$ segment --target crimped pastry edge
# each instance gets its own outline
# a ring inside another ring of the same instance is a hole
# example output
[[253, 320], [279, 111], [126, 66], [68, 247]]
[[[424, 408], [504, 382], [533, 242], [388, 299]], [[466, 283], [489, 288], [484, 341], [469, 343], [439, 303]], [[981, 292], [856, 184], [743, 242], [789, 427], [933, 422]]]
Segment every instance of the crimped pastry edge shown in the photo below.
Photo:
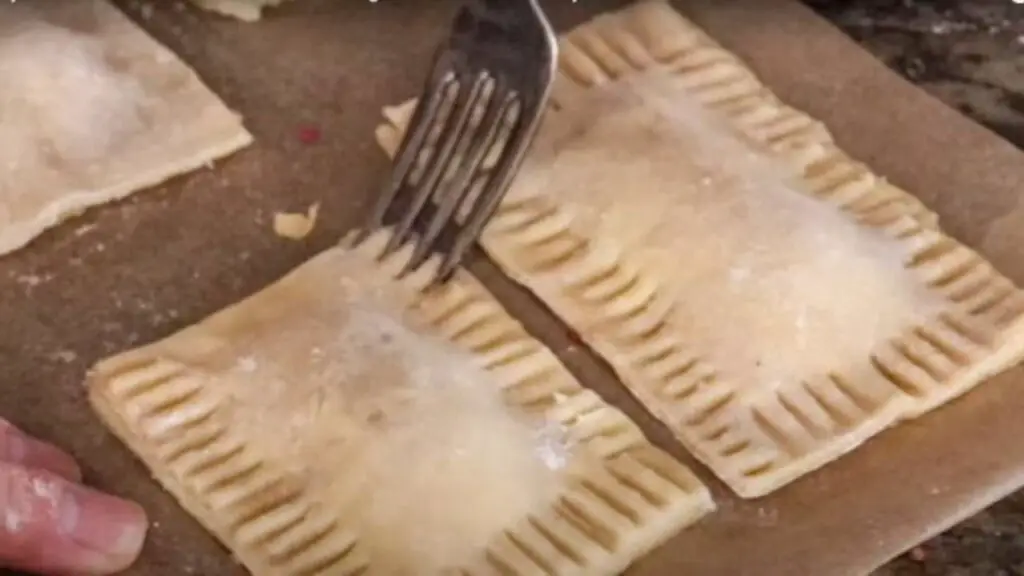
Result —
[[[470, 348], [509, 375], [506, 398], [564, 424], [573, 439], [605, 463], [587, 482], [571, 482], [558, 505], [510, 528], [464, 570], [468, 574], [495, 569], [495, 563], [511, 574], [531, 574], [542, 568], [554, 574], [616, 574], [667, 538], [715, 508], [709, 492], [687, 468], [648, 443], [634, 423], [591, 391], [583, 389], [550, 351], [527, 334], [470, 276], [461, 271], [443, 290], [423, 291], [433, 263], [396, 281], [411, 296], [419, 318], [458, 345]], [[344, 524], [344, 519], [325, 517], [313, 498], [233, 432], [227, 419], [219, 415], [218, 391], [198, 373], [160, 353], [163, 340], [99, 362], [86, 378], [90, 401], [105, 423], [153, 472], [154, 476], [194, 517], [256, 575], [359, 574], [371, 564], [359, 546], [356, 528]], [[376, 258], [389, 236], [385, 230], [354, 246], [350, 239], [338, 248], [364, 258]], [[167, 339], [180, 338], [259, 299], [258, 293]], [[379, 272], [395, 278], [410, 254], [407, 249], [380, 262]], [[295, 524], [274, 525], [268, 518], [306, 518]], [[216, 462], [205, 453], [231, 453], [236, 455]], [[310, 261], [287, 276], [295, 278]]]
[[[751, 413], [756, 424], [727, 425], [735, 387], [723, 382], [699, 399], [703, 407], [690, 406], [678, 396], [691, 394], [718, 374], [690, 345], [678, 341], [665, 317], [668, 306], [655, 276], [636, 269], [609, 239], [593, 239], [572, 228], [572, 213], [539, 190], [509, 195], [482, 238], [482, 246], [503, 271], [541, 297], [607, 359], [630, 390], [656, 416], [667, 423], [689, 449], [742, 497], [762, 496], [834, 460], [896, 422], [932, 410], [1020, 360], [1024, 352], [1024, 294], [980, 255], [940, 231], [937, 216], [910, 194], [890, 184], [844, 153], [821, 123], [779, 101], [742, 62], [661, 0], [642, 0], [618, 12], [601, 15], [569, 32], [561, 41], [561, 64], [548, 122], [555, 122], [585, 91], [616, 83], [617, 79], [655, 68], [670, 73], [693, 98], [729, 119], [734, 128], [800, 171], [814, 196], [838, 206], [853, 219], [910, 246], [912, 254], [907, 266], [950, 301], [947, 309], [882, 346], [871, 359], [872, 369], [860, 374], [830, 374], [814, 382], [794, 383]], [[415, 101], [384, 109], [387, 123], [377, 129], [377, 141], [392, 155]], [[615, 293], [617, 287], [630, 286], [630, 311], [610, 301], [585, 306], [580, 292]], [[805, 406], [819, 405], [813, 417], [793, 408], [802, 401]], [[540, 278], [565, 278], [562, 290]], [[604, 286], [580, 279], [603, 278]]]

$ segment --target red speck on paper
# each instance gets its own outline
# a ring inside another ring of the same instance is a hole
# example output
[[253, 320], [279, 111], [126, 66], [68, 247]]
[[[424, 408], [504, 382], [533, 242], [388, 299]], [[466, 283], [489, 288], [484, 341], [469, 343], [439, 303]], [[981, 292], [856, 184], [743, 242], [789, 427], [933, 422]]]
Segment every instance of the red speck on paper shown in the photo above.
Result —
[[319, 142], [322, 137], [321, 131], [315, 127], [310, 126], [306, 126], [299, 129], [298, 137], [301, 142], [305, 144], [314, 144]]

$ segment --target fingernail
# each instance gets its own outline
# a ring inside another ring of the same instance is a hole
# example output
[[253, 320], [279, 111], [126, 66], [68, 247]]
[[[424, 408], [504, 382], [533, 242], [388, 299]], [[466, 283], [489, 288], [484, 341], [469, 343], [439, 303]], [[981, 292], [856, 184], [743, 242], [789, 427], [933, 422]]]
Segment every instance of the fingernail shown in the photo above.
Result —
[[60, 521], [63, 531], [72, 540], [82, 547], [125, 563], [125, 567], [138, 556], [143, 545], [148, 527], [148, 521], [143, 509], [135, 503], [79, 486], [75, 486], [67, 491], [67, 497], [61, 502]]

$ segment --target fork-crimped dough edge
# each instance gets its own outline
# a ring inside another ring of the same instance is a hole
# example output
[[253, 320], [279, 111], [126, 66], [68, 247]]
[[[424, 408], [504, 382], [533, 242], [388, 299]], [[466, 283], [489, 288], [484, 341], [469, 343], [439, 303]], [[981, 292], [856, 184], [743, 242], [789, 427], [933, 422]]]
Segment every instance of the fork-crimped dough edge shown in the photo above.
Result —
[[[657, 545], [715, 508], [708, 491], [684, 465], [648, 443], [637, 426], [622, 413], [579, 385], [549, 350], [531, 337], [469, 276], [461, 271], [444, 288], [424, 291], [433, 263], [396, 281], [411, 296], [415, 315], [452, 342], [474, 351], [506, 386], [508, 401], [562, 423], [571, 438], [600, 460], [582, 479], [570, 481], [556, 506], [541, 511], [508, 530], [476, 558], [467, 559], [464, 574], [616, 574]], [[327, 514], [300, 485], [260, 456], [260, 450], [232, 430], [230, 421], [220, 413], [218, 391], [188, 367], [165, 358], [159, 342], [101, 361], [88, 376], [89, 397], [96, 411], [114, 432], [150, 468], [159, 482], [209, 531], [219, 538], [254, 575], [292, 576], [361, 574], [373, 565], [360, 546], [357, 528]], [[379, 232], [355, 247], [349, 240], [335, 250], [346, 250], [361, 258], [376, 258], [391, 232]], [[393, 279], [411, 255], [407, 249], [383, 261], [376, 270]], [[208, 318], [239, 313], [259, 298], [257, 294]], [[189, 331], [202, 331], [203, 322], [168, 338], [188, 338]], [[318, 258], [290, 273], [297, 275]]]
[[[548, 122], [558, 122], [560, 114], [570, 113], [575, 95], [628, 74], [658, 67], [671, 73], [676, 81], [704, 105], [723, 114], [742, 133], [800, 170], [814, 196], [835, 204], [859, 222], [908, 244], [914, 254], [907, 265], [950, 301], [947, 310], [882, 347], [863, 374], [832, 374], [815, 382], [796, 382], [752, 411], [746, 423], [738, 422], [730, 409], [738, 393], [691, 346], [678, 340], [657, 275], [635, 269], [610, 239], [588, 238], [585, 231], [572, 230], [572, 213], [538, 189], [508, 197], [481, 241], [487, 252], [509, 276], [533, 290], [574, 326], [598, 326], [581, 334], [611, 364], [627, 386], [656, 416], [668, 423], [686, 446], [743, 497], [761, 496], [841, 456], [896, 421], [921, 414], [953, 398], [1019, 360], [1024, 351], [1024, 295], [983, 258], [940, 231], [935, 214], [907, 192], [889, 184], [840, 150], [822, 124], [779, 101], [739, 60], [661, 0], [643, 0], [619, 12], [602, 15], [572, 31], [562, 39], [562, 61]], [[384, 110], [390, 123], [377, 129], [378, 142], [392, 154], [413, 103]], [[542, 287], [541, 276], [561, 279]]]

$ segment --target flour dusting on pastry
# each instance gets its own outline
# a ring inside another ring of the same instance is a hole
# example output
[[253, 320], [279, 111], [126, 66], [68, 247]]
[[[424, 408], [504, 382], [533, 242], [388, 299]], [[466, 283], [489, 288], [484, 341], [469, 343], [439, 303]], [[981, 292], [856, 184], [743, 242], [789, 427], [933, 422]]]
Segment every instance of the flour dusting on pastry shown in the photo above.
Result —
[[[17, 28], [0, 42], [0, 77], [4, 78], [4, 89], [0, 95], [0, 133], [6, 141], [22, 143], [14, 152], [30, 155], [25, 160], [35, 161], [34, 152], [38, 148], [62, 161], [86, 161], [107, 155], [119, 141], [143, 127], [142, 104], [146, 96], [136, 78], [113, 69], [100, 42], [93, 37], [41, 22]], [[8, 159], [8, 168], [29, 168], [16, 160]]]
[[105, 0], [6, 2], [0, 12], [0, 240], [0, 255], [25, 246], [44, 230], [82, 213], [87, 208], [116, 200], [211, 163], [249, 144], [252, 140], [237, 114], [227, 108], [190, 68]]
[[[313, 470], [295, 472], [317, 479], [317, 490], [351, 495], [342, 500], [340, 513], [359, 524], [378, 569], [398, 574], [435, 573], [452, 568], [510, 526], [552, 503], [565, 483], [565, 469], [571, 464], [572, 452], [559, 426], [509, 408], [500, 386], [473, 356], [433, 336], [422, 333], [377, 305], [374, 291], [345, 283], [335, 298], [345, 307], [344, 320], [312, 317], [281, 323], [275, 332], [257, 336], [252, 345], [266, 337], [291, 339], [297, 345], [283, 356], [258, 358], [256, 352], [247, 353], [226, 369], [244, 380], [257, 370], [268, 375], [301, 354], [307, 375], [301, 382], [283, 374], [257, 387], [239, 389], [234, 396], [240, 411], [262, 415], [237, 424], [264, 439], [265, 448], [298, 454]], [[308, 337], [318, 342], [316, 354], [300, 344]], [[264, 430], [264, 419], [280, 423], [274, 430]], [[340, 441], [345, 437], [365, 439], [365, 444]]]

